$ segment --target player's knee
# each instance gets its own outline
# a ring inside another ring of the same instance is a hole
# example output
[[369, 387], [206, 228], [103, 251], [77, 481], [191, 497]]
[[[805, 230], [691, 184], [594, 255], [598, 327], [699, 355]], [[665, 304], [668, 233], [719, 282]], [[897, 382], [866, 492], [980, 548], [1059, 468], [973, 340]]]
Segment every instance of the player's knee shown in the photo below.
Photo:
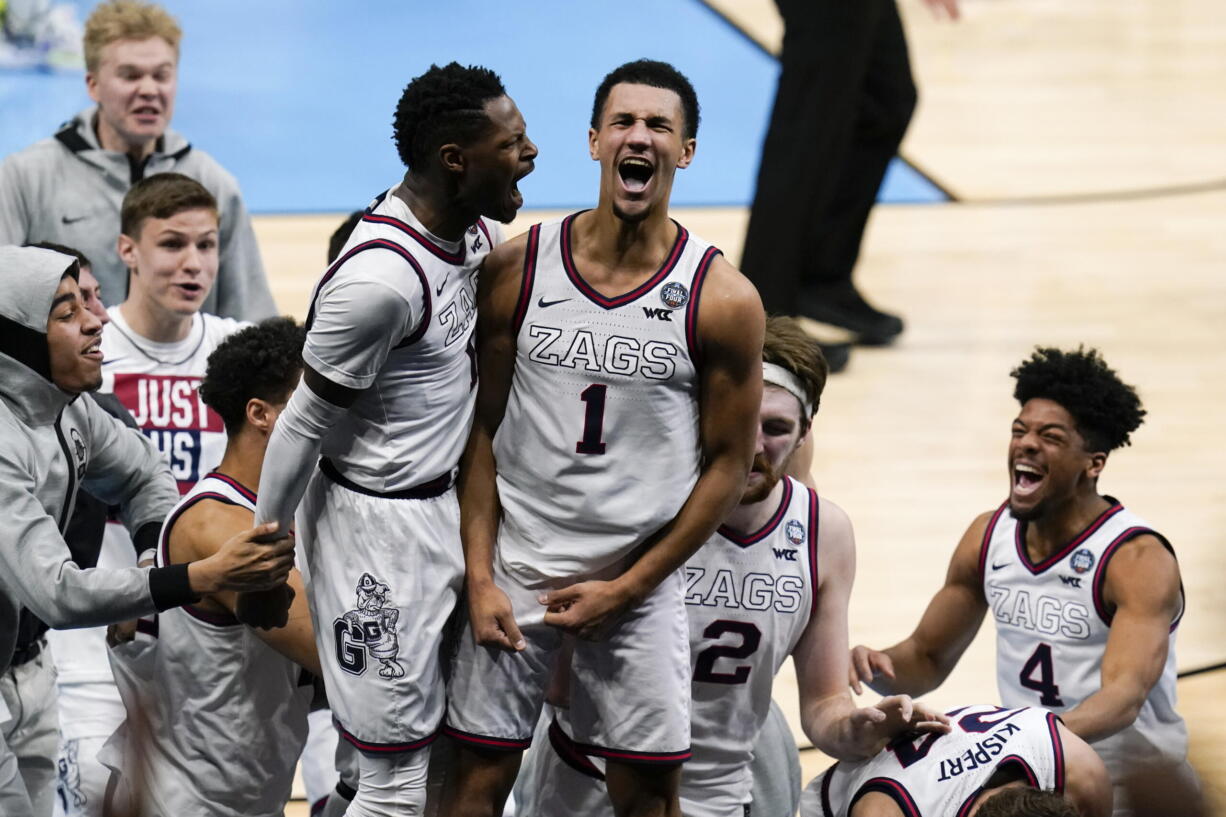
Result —
[[429, 753], [429, 748], [414, 752], [394, 754], [382, 757], [363, 755], [360, 759], [360, 779], [357, 794], [345, 812], [348, 817], [415, 817], [424, 814]]

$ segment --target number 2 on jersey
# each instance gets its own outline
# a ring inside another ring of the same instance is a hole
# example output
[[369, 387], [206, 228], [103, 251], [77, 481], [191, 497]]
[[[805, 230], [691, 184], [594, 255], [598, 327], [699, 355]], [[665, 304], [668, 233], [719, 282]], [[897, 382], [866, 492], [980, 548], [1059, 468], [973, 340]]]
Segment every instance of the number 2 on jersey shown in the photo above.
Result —
[[589, 386], [580, 393], [580, 400], [585, 403], [584, 424], [582, 437], [576, 445], [576, 453], [590, 455], [605, 454], [606, 446], [602, 439], [607, 386], [603, 384], [594, 384]]
[[742, 640], [740, 645], [715, 645], [705, 648], [698, 656], [694, 666], [693, 681], [733, 685], [746, 683], [752, 668], [748, 665], [739, 665], [731, 672], [715, 672], [714, 667], [719, 658], [744, 659], [756, 652], [761, 642], [761, 632], [754, 623], [724, 620], [720, 619], [713, 622], [704, 629], [703, 638], [717, 639], [728, 633], [739, 634]]

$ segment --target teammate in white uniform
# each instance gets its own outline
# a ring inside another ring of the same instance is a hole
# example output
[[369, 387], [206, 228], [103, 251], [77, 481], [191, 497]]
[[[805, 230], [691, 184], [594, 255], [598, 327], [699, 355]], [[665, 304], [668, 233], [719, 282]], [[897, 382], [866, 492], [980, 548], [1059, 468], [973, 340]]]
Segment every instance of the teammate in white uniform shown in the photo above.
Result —
[[[283, 813], [297, 761], [306, 737], [308, 709], [319, 664], [300, 575], [292, 570], [287, 586], [294, 591], [285, 626], [263, 631], [243, 625], [238, 618], [269, 595], [213, 594], [196, 603], [140, 622], [134, 640], [113, 647], [112, 658], [129, 717], [102, 754], [116, 771], [115, 787], [119, 797], [137, 796], [142, 813], [152, 817], [203, 817], [207, 815], [270, 817]], [[256, 498], [250, 487], [258, 483], [268, 438], [301, 373], [302, 329], [289, 318], [277, 318], [243, 330], [223, 343], [209, 359], [208, 373], [200, 390], [202, 399], [223, 419], [230, 437], [220, 466], [195, 484], [164, 524], [156, 564], [167, 565], [209, 556], [228, 537], [251, 526]]]
[[493, 220], [510, 221], [523, 201], [515, 183], [532, 169], [536, 148], [526, 136], [523, 119], [494, 72], [452, 64], [431, 69], [408, 85], [397, 109], [395, 136], [408, 170], [402, 183], [376, 199], [316, 288], [308, 320], [303, 386], [296, 390], [270, 444], [261, 483], [257, 517], [288, 528], [301, 498], [296, 530], [305, 553], [313, 619], [331, 707], [342, 736], [362, 751], [359, 791], [348, 815], [421, 813], [428, 751], [443, 717], [445, 697], [439, 655], [445, 628], [461, 586], [463, 563], [453, 476], [472, 418], [477, 363], [470, 343], [475, 315], [475, 275], [480, 262], [502, 235]]
[[[1184, 605], [1178, 565], [1169, 542], [1097, 488], [1110, 451], [1127, 444], [1145, 413], [1133, 388], [1124, 384], [1095, 351], [1041, 348], [1013, 371], [1021, 412], [1014, 421], [1008, 455], [1010, 494], [1004, 506], [978, 516], [964, 535], [951, 560], [945, 586], [935, 595], [914, 634], [882, 653], [859, 646], [853, 651], [852, 683], [869, 682], [877, 691], [922, 694], [938, 686], [952, 669], [990, 610], [997, 627], [997, 669], [999, 693], [1005, 706], [1041, 705], [1059, 712], [1069, 728], [1100, 751], [1117, 787], [1141, 767], [1155, 767], [1188, 781], [1195, 780], [1186, 761], [1187, 736], [1183, 721], [1174, 710], [1175, 682], [1174, 632]], [[1126, 794], [1116, 790], [1115, 815], [1131, 814]]]
[[963, 817], [995, 815], [999, 817], [1107, 817], [1111, 810], [1111, 786], [1104, 766], [1091, 747], [1068, 730], [1055, 715], [1043, 709], [1025, 707], [1010, 709], [987, 705], [973, 705], [947, 712], [954, 726], [948, 735], [902, 735], [871, 759], [853, 763], [839, 762], [811, 781], [801, 799], [800, 817], [918, 817], [924, 815]]
[[[691, 651], [692, 759], [681, 768], [680, 805], [686, 817], [741, 817], [749, 814], [753, 781], [750, 766], [756, 743], [770, 710], [773, 677], [790, 654], [796, 659], [803, 727], [818, 747], [838, 758], [867, 757], [902, 724], [901, 713], [911, 703], [902, 697], [857, 711], [844, 684], [847, 656], [847, 606], [854, 575], [854, 544], [850, 522], [841, 509], [783, 472], [807, 437], [828, 372], [815, 344], [793, 320], [774, 316], [767, 321], [763, 354], [763, 390], [754, 461], [740, 503], [707, 542], [685, 563], [686, 603]], [[520, 813], [540, 817], [612, 814], [604, 788], [603, 757], [591, 756], [572, 736], [569, 712], [560, 707], [555, 722], [538, 725], [536, 746], [528, 757]], [[796, 805], [771, 804], [753, 814], [792, 814]]]
[[[129, 294], [123, 302], [107, 310], [107, 328], [103, 335], [103, 392], [114, 394], [165, 456], [182, 494], [219, 462], [226, 444], [221, 418], [205, 406], [197, 391], [209, 355], [225, 337], [244, 324], [199, 312], [212, 289], [218, 271], [219, 219], [215, 198], [200, 183], [179, 173], [152, 174], [133, 185], [123, 199], [118, 253], [130, 270]], [[98, 749], [123, 720], [124, 711], [106, 655], [105, 627], [54, 632], [49, 636], [57, 665], [62, 734], [58, 814], [99, 816], [107, 774], [96, 758]], [[98, 561], [102, 566], [129, 567], [136, 564], [135, 548], [122, 525], [108, 524]]]

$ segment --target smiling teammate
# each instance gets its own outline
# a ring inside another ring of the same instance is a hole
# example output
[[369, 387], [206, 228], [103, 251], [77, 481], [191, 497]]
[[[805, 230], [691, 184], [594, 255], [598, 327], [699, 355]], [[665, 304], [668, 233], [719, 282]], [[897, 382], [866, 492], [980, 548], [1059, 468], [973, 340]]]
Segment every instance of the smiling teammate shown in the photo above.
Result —
[[1156, 765], [1184, 778], [1194, 776], [1186, 761], [1187, 729], [1175, 709], [1175, 630], [1184, 607], [1179, 569], [1170, 543], [1114, 498], [1098, 493], [1098, 480], [1112, 451], [1125, 445], [1145, 415], [1134, 389], [1121, 381], [1096, 350], [1040, 348], [1013, 371], [1021, 411], [1013, 423], [1008, 455], [1010, 490], [1008, 501], [974, 520], [953, 554], [944, 587], [934, 597], [915, 631], [905, 640], [881, 652], [858, 646], [853, 650], [851, 684], [859, 691], [862, 680], [881, 693], [923, 694], [938, 686], [950, 673], [990, 609], [997, 628], [997, 679], [1002, 702], [1009, 707], [1040, 705], [1058, 712], [1070, 730], [1092, 744], [1104, 760], [1116, 786], [1115, 815], [1130, 814], [1122, 781], [1135, 767]]
[[487, 258], [478, 295], [481, 373], [477, 413], [461, 471], [461, 498], [470, 626], [461, 639], [449, 692], [448, 732], [460, 742], [456, 778], [443, 799], [445, 817], [500, 814], [544, 702], [545, 685], [565, 632], [580, 636], [574, 650], [571, 710], [577, 739], [608, 759], [608, 789], [617, 815], [677, 815], [679, 764], [688, 758], [690, 668], [682, 566], [736, 504], [753, 459], [755, 426], [761, 399], [761, 352], [764, 318], [756, 291], [714, 248], [668, 217], [673, 175], [693, 160], [700, 110], [691, 84], [671, 65], [645, 60], [623, 65], [605, 77], [594, 96], [589, 151], [602, 168], [598, 208], [533, 228]]
[[303, 384], [295, 391], [270, 441], [260, 482], [257, 517], [288, 529], [301, 498], [296, 530], [305, 555], [311, 611], [331, 707], [341, 736], [362, 751], [359, 789], [347, 815], [419, 814], [424, 803], [428, 749], [444, 714], [445, 698], [439, 655], [445, 628], [462, 583], [463, 561], [453, 475], [470, 426], [476, 386], [476, 363], [470, 343], [475, 315], [475, 272], [502, 235], [495, 221], [509, 222], [523, 202], [516, 182], [532, 170], [536, 152], [517, 108], [492, 70], [454, 64], [432, 68], [406, 86], [397, 109], [393, 133], [407, 171], [402, 182], [376, 198], [315, 290], [308, 319]]

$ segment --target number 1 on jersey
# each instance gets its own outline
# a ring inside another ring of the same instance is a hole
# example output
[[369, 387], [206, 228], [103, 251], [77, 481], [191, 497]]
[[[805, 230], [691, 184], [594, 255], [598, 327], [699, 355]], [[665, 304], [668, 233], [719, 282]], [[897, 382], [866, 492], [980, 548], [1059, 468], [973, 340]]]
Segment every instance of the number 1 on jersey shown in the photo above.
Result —
[[589, 386], [581, 392], [580, 398], [585, 404], [584, 426], [581, 440], [576, 445], [576, 452], [580, 454], [600, 455], [605, 453], [606, 446], [602, 439], [607, 386], [603, 384], [594, 384]]

